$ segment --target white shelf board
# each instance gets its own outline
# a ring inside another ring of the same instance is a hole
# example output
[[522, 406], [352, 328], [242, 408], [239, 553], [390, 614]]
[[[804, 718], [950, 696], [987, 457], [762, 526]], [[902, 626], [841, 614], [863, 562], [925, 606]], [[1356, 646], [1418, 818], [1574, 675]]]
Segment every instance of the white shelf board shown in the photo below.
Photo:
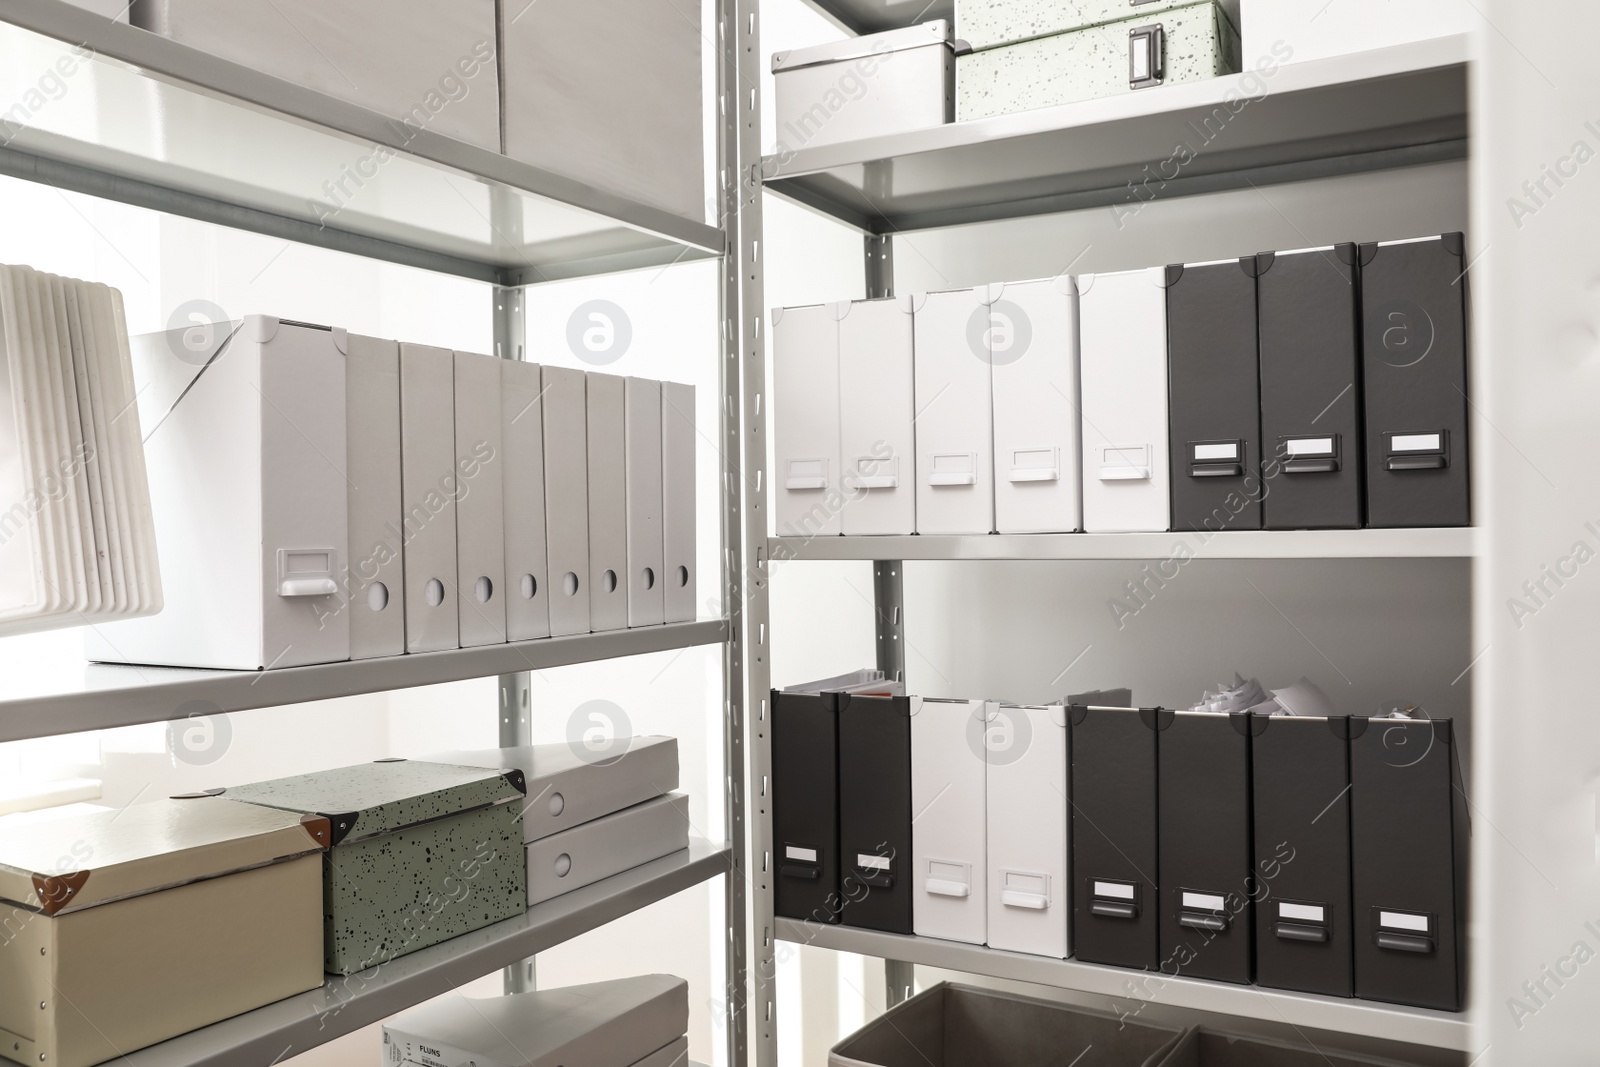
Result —
[[[720, 255], [726, 245], [722, 233], [702, 220], [685, 218], [325, 95], [57, 0], [7, 0], [0, 10], [0, 99], [25, 102], [5, 115], [0, 172], [190, 217], [502, 284], [529, 283]], [[45, 100], [38, 91], [41, 75], [72, 68], [60, 100]], [[394, 150], [392, 159], [377, 157], [379, 146]]]
[[535, 906], [522, 915], [455, 938], [350, 977], [329, 976], [324, 986], [119, 1058], [120, 1067], [256, 1067], [277, 1063], [384, 1019], [468, 982], [538, 953], [730, 870], [731, 850], [693, 837], [689, 848]]
[[[783, 941], [932, 967], [1108, 996], [1126, 1007], [1143, 1000], [1167, 1006], [1224, 1014], [1460, 1051], [1472, 1051], [1468, 1015], [1159, 975], [1134, 983], [1131, 979], [1145, 972], [1003, 951], [947, 941], [779, 918], [775, 922], [776, 936]], [[1144, 991], [1137, 998], [1128, 994], [1136, 986]]]
[[1226, 531], [1214, 534], [1186, 533], [1062, 534], [943, 536], [934, 535], [785, 537], [768, 540], [769, 560], [1157, 560], [1177, 557], [1186, 550], [1194, 559], [1422, 558], [1472, 557], [1476, 540], [1473, 528], [1438, 529], [1262, 531]]
[[730, 629], [724, 619], [698, 621], [452, 650], [261, 671], [232, 671], [89, 664], [65, 677], [51, 677], [36, 685], [9, 683], [0, 699], [0, 742], [185, 718], [193, 712], [208, 714], [287, 705], [365, 693], [380, 692], [724, 642]]
[[[1167, 86], [1065, 105], [823, 146], [788, 145], [762, 161], [766, 187], [872, 233], [886, 233], [955, 225], [1164, 197], [1466, 158], [1468, 119], [1466, 70], [1472, 43], [1462, 35], [1275, 67], [1270, 76], [1249, 73]], [[1189, 145], [1193, 158], [1183, 161], [1178, 145]]]

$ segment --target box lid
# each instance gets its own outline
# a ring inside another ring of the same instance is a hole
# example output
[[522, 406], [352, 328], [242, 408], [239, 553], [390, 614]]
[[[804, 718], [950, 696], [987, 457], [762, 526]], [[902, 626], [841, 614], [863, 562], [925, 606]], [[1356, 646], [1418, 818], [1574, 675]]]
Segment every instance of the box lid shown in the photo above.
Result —
[[774, 74], [822, 64], [852, 61], [910, 49], [936, 45], [954, 49], [955, 45], [949, 21], [940, 19], [909, 27], [803, 48], [773, 53], [771, 63]]
[[526, 791], [522, 771], [490, 769], [405, 760], [380, 761], [215, 791], [228, 799], [328, 818], [331, 824], [331, 845], [375, 836], [450, 816], [520, 799]]
[[960, 0], [957, 6], [956, 30], [962, 41], [975, 51], [1016, 44], [1047, 36], [1086, 30], [1136, 18], [1159, 24], [1164, 13], [1198, 4], [1215, 4], [1231, 26], [1239, 26], [1239, 0]]
[[688, 1027], [687, 983], [672, 975], [655, 974], [610, 981], [482, 999], [453, 996], [411, 1010], [385, 1024], [385, 1044], [403, 1043], [408, 1039], [438, 1047], [445, 1046], [471, 1053], [480, 1067], [547, 1067], [575, 1063], [633, 1064], [685, 1034]]
[[320, 816], [224, 801], [211, 796], [191, 796], [132, 806], [128, 808], [0, 829], [0, 898], [47, 915], [58, 915], [322, 851], [332, 836], [328, 822]]

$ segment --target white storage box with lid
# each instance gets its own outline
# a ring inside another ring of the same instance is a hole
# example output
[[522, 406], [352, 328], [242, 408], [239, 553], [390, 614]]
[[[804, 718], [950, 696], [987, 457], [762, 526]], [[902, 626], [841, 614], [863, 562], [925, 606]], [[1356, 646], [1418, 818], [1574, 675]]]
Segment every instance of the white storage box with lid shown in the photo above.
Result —
[[239, 64], [331, 96], [342, 98], [394, 119], [412, 136], [424, 130], [500, 152], [499, 73], [496, 54], [496, 0], [340, 0], [336, 5], [314, 0], [273, 0], [269, 3], [240, 3], [235, 0], [133, 0], [129, 16], [134, 25]]
[[1481, 22], [1471, 0], [1407, 0], [1403, 3], [1379, 0], [1240, 0], [1244, 62], [1251, 67], [1264, 60], [1286, 63], [1312, 60], [1470, 32]]
[[564, 743], [445, 752], [424, 757], [429, 762], [496, 769], [509, 767], [522, 772], [527, 787], [523, 819], [524, 841], [530, 843], [658, 797], [679, 788], [679, 763], [677, 738], [660, 736], [618, 737], [597, 748]]
[[658, 974], [487, 998], [469, 998], [456, 994], [409, 1011], [385, 1024], [383, 1038], [385, 1067], [657, 1067], [681, 1067], [687, 1061], [685, 1036], [688, 1026], [687, 982], [675, 976]]
[[[1192, 4], [1195, 0], [1006, 0], [956, 0], [956, 37], [975, 51], [1103, 25], [1131, 18], [1142, 18], [1156, 21], [1163, 12]], [[1240, 0], [1218, 0], [1233, 25], [1238, 26]], [[1267, 4], [1290, 6], [1291, 0], [1265, 0]], [[1325, 6], [1328, 0], [1307, 0]]]
[[944, 19], [915, 26], [802, 49], [774, 53], [771, 60], [774, 75], [777, 153], [946, 124], [954, 120], [955, 65], [950, 23]]
[[0, 830], [0, 1056], [45, 1067], [87, 1067], [322, 985], [322, 854], [330, 835], [328, 820], [197, 795]]

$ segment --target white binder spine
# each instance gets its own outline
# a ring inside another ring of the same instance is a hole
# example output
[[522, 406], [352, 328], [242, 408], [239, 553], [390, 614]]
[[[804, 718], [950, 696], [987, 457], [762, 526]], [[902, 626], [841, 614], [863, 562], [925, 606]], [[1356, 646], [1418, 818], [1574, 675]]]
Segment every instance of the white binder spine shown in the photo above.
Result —
[[694, 621], [697, 617], [697, 563], [696, 464], [695, 391], [693, 385], [665, 382], [661, 384], [662, 412], [663, 517], [664, 621], [669, 623]]
[[540, 366], [526, 362], [501, 359], [502, 488], [505, 520], [506, 617], [508, 641], [522, 641], [550, 636], [549, 595], [547, 568], [543, 427]]
[[665, 615], [664, 576], [662, 384], [658, 381], [629, 377], [625, 385], [628, 626], [632, 627], [662, 624]]
[[588, 473], [590, 629], [595, 632], [628, 628], [626, 454], [625, 380], [618, 376], [588, 372], [587, 377], [587, 467]]
[[506, 642], [506, 582], [504, 560], [504, 515], [502, 473], [504, 450], [501, 422], [501, 361], [486, 355], [455, 352], [454, 437], [456, 476], [459, 487], [457, 506], [457, 590], [462, 648]]
[[342, 592], [349, 616], [351, 659], [364, 659], [405, 653], [401, 456], [399, 344], [395, 341], [350, 335], [346, 357], [348, 500], [349, 546]]
[[403, 543], [407, 651], [412, 653], [458, 648], [459, 644], [459, 607], [457, 593], [456, 499], [459, 488], [455, 468], [453, 353], [449, 350], [409, 344], [401, 344], [401, 396]]
[[553, 637], [583, 633], [590, 631], [589, 560], [586, 387], [584, 371], [545, 366], [541, 367], [543, 419], [550, 631]]

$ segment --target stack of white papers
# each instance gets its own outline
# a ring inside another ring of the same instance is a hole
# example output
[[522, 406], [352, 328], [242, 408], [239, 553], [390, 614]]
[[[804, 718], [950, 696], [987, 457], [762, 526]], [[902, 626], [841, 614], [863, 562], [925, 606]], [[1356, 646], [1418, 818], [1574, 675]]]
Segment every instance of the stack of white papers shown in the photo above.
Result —
[[158, 613], [163, 603], [124, 311], [120, 293], [108, 286], [45, 274], [23, 266], [0, 266], [0, 636]]

